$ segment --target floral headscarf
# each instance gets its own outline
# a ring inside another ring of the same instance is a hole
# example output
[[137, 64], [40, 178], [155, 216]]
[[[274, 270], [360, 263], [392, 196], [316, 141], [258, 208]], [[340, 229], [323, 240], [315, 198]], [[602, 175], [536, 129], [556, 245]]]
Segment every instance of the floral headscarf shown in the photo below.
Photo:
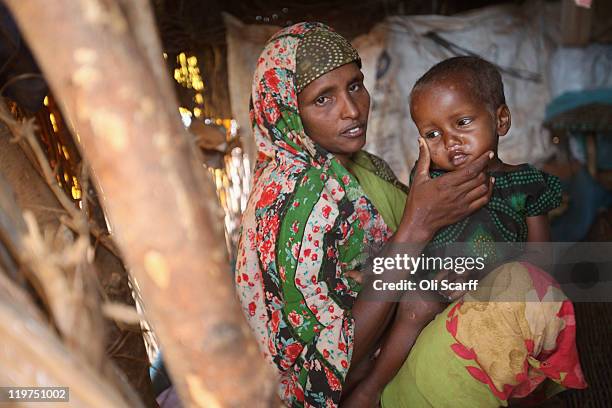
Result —
[[244, 312], [267, 360], [273, 364], [280, 376], [280, 396], [289, 406], [337, 406], [351, 360], [354, 323], [351, 310], [359, 289], [357, 283], [345, 276], [346, 271], [357, 269], [363, 263], [368, 246], [381, 246], [392, 233], [354, 178], [330, 153], [306, 136], [299, 114], [296, 80], [296, 56], [299, 45], [311, 30], [332, 30], [327, 26], [317, 23], [300, 23], [282, 30], [271, 38], [259, 58], [253, 82], [250, 115], [258, 150], [253, 189], [243, 218], [235, 278], [236, 285]]

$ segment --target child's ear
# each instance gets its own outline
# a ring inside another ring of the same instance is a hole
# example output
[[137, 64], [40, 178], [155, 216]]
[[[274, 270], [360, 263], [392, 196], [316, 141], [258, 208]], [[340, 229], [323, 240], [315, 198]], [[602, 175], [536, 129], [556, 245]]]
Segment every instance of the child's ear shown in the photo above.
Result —
[[509, 130], [511, 126], [511, 115], [509, 109], [506, 104], [502, 104], [496, 111], [496, 128], [498, 136], [502, 136], [506, 135]]

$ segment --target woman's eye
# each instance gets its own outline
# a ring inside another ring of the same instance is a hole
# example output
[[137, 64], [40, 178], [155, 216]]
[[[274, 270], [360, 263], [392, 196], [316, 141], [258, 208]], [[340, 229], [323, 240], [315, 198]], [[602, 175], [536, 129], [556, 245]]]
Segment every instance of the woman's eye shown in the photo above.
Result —
[[325, 104], [329, 99], [329, 98], [325, 96], [321, 96], [315, 99], [315, 104], [319, 106], [321, 106]]
[[349, 86], [349, 91], [351, 92], [355, 92], [360, 90], [361, 88], [361, 84], [359, 83], [355, 83]]
[[471, 118], [462, 118], [456, 123], [460, 126], [466, 126], [473, 122]]
[[441, 134], [440, 132], [436, 130], [437, 131], [433, 131], [427, 132], [424, 136], [425, 138], [430, 139], [440, 136]]

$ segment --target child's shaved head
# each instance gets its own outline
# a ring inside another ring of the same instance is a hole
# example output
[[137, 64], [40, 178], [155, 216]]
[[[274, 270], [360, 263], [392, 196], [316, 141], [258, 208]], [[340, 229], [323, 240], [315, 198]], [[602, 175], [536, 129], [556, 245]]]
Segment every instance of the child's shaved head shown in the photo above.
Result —
[[495, 65], [479, 57], [465, 56], [455, 57], [443, 61], [435, 65], [431, 68], [420, 78], [416, 82], [411, 92], [411, 96], [416, 93], [432, 84], [445, 81], [450, 78], [461, 78], [464, 85], [466, 85], [473, 97], [485, 105], [493, 114], [498, 107], [506, 103], [501, 75]]

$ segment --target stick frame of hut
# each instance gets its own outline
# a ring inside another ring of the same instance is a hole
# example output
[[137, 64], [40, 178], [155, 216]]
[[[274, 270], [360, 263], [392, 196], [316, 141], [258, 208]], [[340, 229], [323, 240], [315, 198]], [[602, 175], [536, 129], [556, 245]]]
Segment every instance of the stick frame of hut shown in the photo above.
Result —
[[119, 247], [131, 272], [138, 281], [147, 310], [164, 349], [165, 358], [182, 401], [188, 406], [252, 406], [260, 403], [266, 405], [274, 399], [272, 378], [247, 327], [234, 294], [223, 234], [222, 213], [219, 208], [213, 186], [176, 113], [177, 101], [163, 66], [162, 53], [153, 23], [153, 16], [146, 1], [59, 0], [49, 7], [39, 0], [8, 0], [7, 4], [18, 22], [36, 57], [64, 114], [74, 125], [81, 141], [82, 154], [91, 166], [97, 182], [104, 192], [103, 205], [109, 217]]

